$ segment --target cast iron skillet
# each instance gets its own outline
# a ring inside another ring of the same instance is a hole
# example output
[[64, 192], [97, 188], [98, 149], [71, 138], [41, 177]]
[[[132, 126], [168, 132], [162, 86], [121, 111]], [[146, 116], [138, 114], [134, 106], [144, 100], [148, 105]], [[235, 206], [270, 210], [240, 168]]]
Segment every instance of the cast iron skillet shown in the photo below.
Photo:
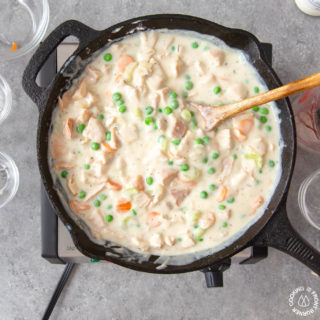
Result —
[[[280, 109], [281, 132], [284, 142], [282, 157], [282, 177], [264, 214], [244, 233], [230, 245], [215, 253], [188, 264], [182, 265], [171, 265], [158, 269], [157, 256], [152, 256], [146, 261], [141, 261], [137, 255], [133, 255], [130, 259], [105, 246], [94, 243], [83, 229], [74, 220], [64, 208], [58, 194], [54, 188], [53, 181], [49, 170], [48, 155], [48, 141], [50, 125], [53, 111], [56, 106], [58, 96], [68, 89], [72, 79], [80, 75], [86, 62], [79, 67], [79, 60], [89, 61], [93, 53], [105, 46], [110, 41], [114, 41], [124, 36], [129, 32], [136, 32], [138, 27], [144, 29], [160, 29], [165, 28], [197, 31], [203, 34], [213, 35], [221, 39], [228, 45], [245, 51], [252, 63], [266, 82], [267, 86], [272, 89], [282, 84], [271, 67], [267, 63], [259, 42], [252, 34], [242, 30], [230, 29], [202, 19], [190, 16], [165, 14], [140, 17], [123, 22], [102, 31], [96, 31], [81, 23], [73, 20], [67, 21], [59, 26], [45, 39], [31, 59], [24, 73], [22, 83], [25, 91], [39, 107], [39, 117], [37, 141], [37, 155], [41, 176], [49, 199], [56, 212], [69, 231], [77, 248], [84, 254], [92, 258], [103, 260], [107, 260], [125, 267], [140, 271], [158, 273], [180, 273], [203, 269], [231, 256], [254, 243], [259, 246], [271, 246], [288, 253], [304, 263], [320, 275], [320, 254], [302, 239], [292, 228], [287, 217], [285, 205], [289, 184], [294, 164], [296, 144], [294, 123], [291, 109], [287, 98], [277, 102]], [[76, 36], [79, 40], [79, 47], [64, 65], [47, 88], [41, 88], [36, 83], [37, 74], [49, 56], [63, 40], [70, 35]]]

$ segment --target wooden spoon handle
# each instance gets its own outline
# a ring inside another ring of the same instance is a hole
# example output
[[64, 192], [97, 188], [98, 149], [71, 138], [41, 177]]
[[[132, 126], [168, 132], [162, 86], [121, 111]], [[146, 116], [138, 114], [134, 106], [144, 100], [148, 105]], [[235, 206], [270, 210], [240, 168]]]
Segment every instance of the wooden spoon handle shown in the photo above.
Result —
[[283, 98], [301, 91], [315, 87], [320, 85], [320, 73], [316, 73], [307, 77], [285, 85], [269, 91], [257, 95], [238, 102], [223, 106], [218, 108], [224, 108], [225, 118], [227, 118], [233, 115], [259, 105], [260, 105]]

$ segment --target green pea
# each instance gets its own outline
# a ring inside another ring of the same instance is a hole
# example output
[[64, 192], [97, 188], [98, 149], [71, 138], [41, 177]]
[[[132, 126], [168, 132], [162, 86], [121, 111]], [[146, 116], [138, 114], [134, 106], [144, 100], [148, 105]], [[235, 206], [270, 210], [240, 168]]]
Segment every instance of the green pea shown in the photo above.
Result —
[[160, 107], [158, 110], [159, 113], [162, 113], [163, 111]]
[[188, 93], [184, 91], [182, 93], [182, 97], [185, 99], [189, 98], [188, 97]]
[[102, 114], [100, 114], [99, 117], [100, 120], [103, 120], [104, 119], [104, 115]]
[[255, 112], [257, 112], [261, 109], [257, 106], [255, 107], [254, 107], [251, 109]]
[[99, 197], [101, 200], [106, 200], [107, 198], [108, 197], [104, 194], [100, 194]]
[[136, 216], [137, 214], [136, 210], [134, 208], [133, 210], [132, 208], [131, 213]]
[[91, 166], [89, 165], [91, 164], [84, 164], [84, 168], [87, 170], [89, 170]]
[[108, 211], [109, 210], [112, 209], [112, 205], [111, 204], [107, 206]]
[[197, 229], [198, 227], [198, 225], [194, 225], [194, 228]]
[[193, 129], [195, 129], [197, 127], [197, 123], [196, 119], [192, 119], [191, 124]]
[[120, 113], [125, 113], [127, 109], [126, 106], [122, 105], [121, 105], [118, 110]]
[[82, 190], [82, 192], [81, 190], [78, 194], [78, 198], [81, 199], [85, 198], [86, 196], [86, 192]]
[[171, 51], [174, 52], [176, 48], [174, 45], [172, 46], [171, 47]]
[[146, 117], [144, 121], [146, 125], [150, 125], [150, 124], [154, 123], [154, 118], [152, 117]]
[[268, 115], [269, 113], [269, 112], [268, 108], [264, 107], [262, 108], [261, 108], [260, 112], [262, 113], [260, 114]]
[[96, 142], [92, 142], [91, 145], [91, 149], [96, 151], [100, 149], [100, 144]]
[[113, 216], [111, 215], [107, 215], [105, 218], [105, 219], [108, 223], [112, 222], [113, 218]]
[[212, 167], [208, 169], [207, 173], [210, 174], [214, 174], [216, 171], [216, 169]]
[[221, 210], [227, 209], [226, 208], [226, 206], [222, 204], [221, 204], [217, 207]]
[[185, 75], [185, 79], [188, 80], [192, 79], [191, 78], [190, 75]]
[[148, 115], [152, 114], [154, 110], [152, 106], [149, 106], [145, 108], [145, 114]]
[[181, 166], [180, 169], [182, 171], [188, 171], [189, 169], [189, 165], [187, 164], [185, 164]]
[[153, 183], [153, 178], [152, 177], [148, 177], [146, 178], [146, 182], [148, 185], [152, 185]]
[[223, 229], [224, 228], [228, 226], [228, 223], [227, 222], [223, 222], [222, 225]]
[[76, 129], [77, 129], [77, 132], [81, 134], [84, 130], [86, 126], [86, 125], [82, 123], [83, 124], [79, 124]]
[[188, 80], [189, 81], [186, 81], [185, 85], [185, 89], [189, 91], [193, 88], [193, 83], [192, 82]]
[[210, 190], [213, 191], [216, 189], [216, 185], [214, 184], [210, 184], [209, 187]]
[[259, 91], [259, 86], [258, 88], [257, 86], [253, 88], [254, 93], [259, 93], [260, 89]]
[[171, 93], [170, 91], [170, 98], [172, 99], [176, 99], [177, 97], [177, 93], [172, 91]]
[[182, 240], [182, 238], [180, 237], [176, 239], [179, 241], [177, 242], [181, 242]]
[[104, 59], [106, 62], [110, 62], [112, 59], [112, 54], [111, 53], [107, 53], [104, 55]]
[[234, 203], [235, 200], [234, 197], [231, 197], [227, 199], [227, 203], [231, 204]]
[[199, 45], [197, 42], [193, 42], [192, 44], [192, 48], [196, 49], [197, 47], [198, 49]]
[[174, 139], [173, 141], [172, 139], [172, 144], [173, 144], [177, 146], [180, 144], [181, 140], [182, 139]]
[[202, 163], [206, 164], [208, 161], [208, 157], [204, 157], [202, 160]]
[[219, 94], [221, 91], [221, 87], [220, 86], [216, 86], [213, 90], [213, 91], [215, 94]]
[[170, 107], [174, 110], [178, 108], [179, 106], [179, 102], [176, 100], [171, 100], [170, 103]]
[[164, 113], [168, 115], [172, 113], [172, 108], [171, 108], [168, 106], [164, 108]]
[[68, 171], [64, 170], [61, 172], [61, 176], [62, 178], [66, 178], [68, 174]]
[[263, 170], [261, 169], [259, 169], [259, 173], [262, 174], [263, 172]]
[[204, 141], [200, 138], [196, 138], [195, 141], [196, 144], [200, 144], [203, 145], [204, 143]]
[[237, 154], [233, 154], [233, 159], [236, 160], [237, 160], [238, 157]]
[[209, 46], [205, 46], [203, 49], [203, 51], [205, 51], [209, 50]]
[[271, 168], [273, 168], [275, 166], [275, 162], [273, 160], [269, 160], [269, 162], [268, 163]]
[[192, 111], [190, 111], [191, 116], [194, 117], [195, 113]]
[[109, 131], [107, 131], [105, 135], [105, 139], [106, 141], [110, 141], [111, 139], [112, 133]]
[[266, 126], [266, 131], [270, 132], [272, 129], [273, 128], [269, 125]]
[[209, 142], [210, 138], [208, 136], [204, 136], [203, 139], [204, 144], [206, 144], [206, 146]]
[[267, 118], [265, 116], [261, 116], [260, 118], [260, 122], [264, 124], [265, 123], [267, 122]]
[[116, 104], [119, 106], [124, 105], [124, 100], [122, 99], [118, 99], [120, 100], [116, 101]]
[[209, 198], [208, 197], [208, 193], [205, 191], [201, 191], [200, 194], [200, 198], [205, 199]]
[[156, 130], [158, 129], [158, 125], [155, 123], [154, 122], [153, 129]]
[[218, 103], [218, 108], [220, 106], [224, 106], [225, 104], [224, 103], [220, 103], [219, 105]]
[[96, 207], [100, 207], [101, 205], [101, 204], [100, 200], [96, 199], [95, 201], [94, 199], [93, 205]]
[[117, 92], [116, 92], [112, 94], [112, 99], [113, 101], [117, 101], [121, 99], [122, 97], [121, 93]]
[[168, 161], [168, 165], [172, 166], [174, 163], [173, 161]]
[[212, 152], [211, 158], [213, 159], [217, 159], [219, 157], [219, 153], [215, 152], [213, 154]]
[[202, 238], [199, 238], [198, 241], [201, 242], [205, 239]]

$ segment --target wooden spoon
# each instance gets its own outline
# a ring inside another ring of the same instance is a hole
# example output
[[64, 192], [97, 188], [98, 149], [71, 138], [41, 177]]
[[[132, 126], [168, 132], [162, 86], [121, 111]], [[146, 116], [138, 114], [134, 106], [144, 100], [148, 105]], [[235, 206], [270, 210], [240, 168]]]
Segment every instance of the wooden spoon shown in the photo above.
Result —
[[192, 106], [198, 109], [205, 123], [205, 131], [211, 131], [220, 124], [226, 119], [231, 117], [239, 113], [247, 110], [253, 107], [260, 105], [283, 98], [301, 91], [318, 86], [320, 85], [320, 73], [316, 73], [307, 77], [274, 89], [254, 96], [241, 101], [226, 105], [218, 107], [209, 106], [200, 104], [195, 102], [189, 102], [191, 106]]

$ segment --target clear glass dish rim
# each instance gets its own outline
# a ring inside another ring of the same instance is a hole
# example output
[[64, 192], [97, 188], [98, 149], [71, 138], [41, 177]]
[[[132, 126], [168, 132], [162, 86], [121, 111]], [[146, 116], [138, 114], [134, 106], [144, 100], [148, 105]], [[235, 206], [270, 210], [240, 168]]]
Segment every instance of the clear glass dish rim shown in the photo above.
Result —
[[320, 175], [320, 169], [318, 169], [315, 171], [304, 180], [301, 185], [299, 189], [298, 196], [298, 203], [301, 211], [303, 215], [312, 226], [319, 230], [320, 230], [320, 224], [319, 226], [310, 218], [306, 208], [307, 208], [306, 204], [305, 195], [308, 187], [311, 181], [318, 175]]
[[32, 39], [26, 46], [22, 48], [12, 52], [11, 51], [9, 55], [1, 56], [0, 57], [0, 63], [6, 61], [8, 61], [13, 60], [22, 56], [26, 54], [36, 47], [45, 35], [49, 22], [49, 11], [50, 13], [49, 5], [47, 0], [41, 0], [43, 6], [42, 11], [42, 15], [40, 23], [37, 29], [37, 31]]
[[0, 157], [2, 157], [6, 159], [10, 165], [13, 171], [14, 181], [14, 186], [9, 196], [4, 202], [2, 205], [0, 203], [0, 208], [4, 207], [4, 206], [12, 200], [16, 194], [19, 186], [20, 179], [19, 175], [19, 171], [13, 159], [8, 155], [2, 152], [0, 152]]
[[6, 80], [0, 75], [0, 81], [3, 85], [4, 89], [4, 94], [5, 99], [3, 108], [4, 108], [3, 113], [0, 117], [0, 124], [7, 118], [10, 113], [12, 105], [12, 92], [10, 87]]

